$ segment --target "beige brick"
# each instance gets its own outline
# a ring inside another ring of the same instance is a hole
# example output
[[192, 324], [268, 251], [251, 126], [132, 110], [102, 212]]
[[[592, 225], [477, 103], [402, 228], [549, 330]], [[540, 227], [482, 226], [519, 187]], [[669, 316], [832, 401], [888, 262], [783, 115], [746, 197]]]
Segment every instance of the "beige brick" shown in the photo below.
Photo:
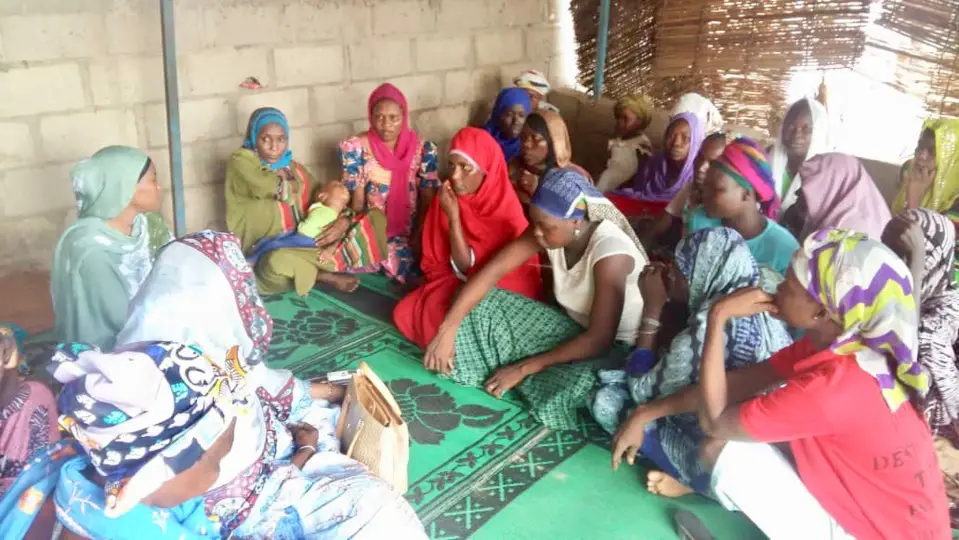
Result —
[[337, 45], [327, 45], [327, 46], [283, 48], [273, 50], [274, 66], [277, 82], [277, 86], [282, 87], [320, 84], [340, 82], [344, 80], [345, 74], [343, 47]]
[[320, 41], [332, 41], [341, 38], [347, 43], [356, 41], [371, 35], [371, 8], [361, 3], [349, 3], [323, 2], [316, 5], [304, 2], [297, 2], [285, 6], [283, 10], [283, 32], [290, 42], [300, 43]]
[[107, 51], [103, 17], [97, 14], [70, 14], [68, 15], [38, 15], [5, 17], [0, 20], [0, 32], [3, 36], [4, 44], [4, 60], [8, 62], [33, 61], [91, 57], [103, 54]]
[[473, 98], [475, 100], [488, 101], [492, 102], [504, 85], [498, 68], [486, 68], [474, 70], [472, 74]]
[[415, 128], [420, 135], [435, 142], [441, 142], [448, 141], [460, 129], [468, 125], [470, 113], [469, 107], [465, 105], [446, 107], [429, 111], [424, 111], [417, 114], [414, 123]]
[[560, 32], [559, 28], [555, 27], [543, 27], [539, 28], [530, 29], [526, 31], [526, 56], [531, 59], [537, 61], [543, 61], [547, 59], [558, 55], [562, 52]]
[[193, 186], [220, 184], [224, 181], [227, 161], [232, 152], [236, 150], [240, 142], [234, 137], [215, 141], [200, 141], [187, 146], [183, 152], [184, 174], [184, 185]]
[[429, 0], [387, 0], [379, 2], [373, 6], [372, 29], [374, 35], [413, 34], [421, 34], [432, 33], [435, 28], [436, 12], [431, 8]]
[[394, 40], [378, 40], [350, 46], [350, 60], [351, 72], [353, 80], [359, 80], [380, 79], [409, 74], [412, 70], [410, 41], [405, 39], [398, 39]]
[[494, 65], [520, 61], [524, 56], [523, 33], [520, 29], [511, 31], [482, 33], [476, 36], [475, 41], [477, 64], [481, 66]]
[[357, 120], [351, 123], [352, 129], [352, 133], [362, 133], [368, 131], [370, 127], [368, 120]]
[[270, 85], [267, 63], [267, 50], [258, 48], [248, 48], [236, 49], [231, 48], [204, 51], [188, 54], [182, 57], [184, 77], [180, 85], [181, 96], [192, 97], [234, 92], [238, 91], [239, 86], [248, 76], [256, 77], [263, 85]]
[[162, 58], [158, 56], [143, 57], [131, 56], [120, 56], [92, 62], [89, 66], [90, 82], [94, 106], [106, 106], [141, 103], [163, 100], [165, 96]]
[[73, 163], [53, 166], [11, 170], [3, 173], [1, 183], [3, 196], [0, 201], [3, 216], [10, 217], [29, 216], [55, 210], [61, 210], [75, 206], [75, 201], [70, 173]]
[[205, 27], [210, 33], [210, 41], [213, 46], [221, 47], [279, 43], [286, 40], [283, 32], [278, 31], [283, 21], [283, 7], [279, 5], [271, 5], [259, 6], [249, 5], [222, 5], [205, 9], [204, 14]]
[[19, 267], [33, 267], [45, 269], [49, 269], [52, 259], [55, 246], [64, 227], [60, 225], [61, 212], [54, 212], [38, 216], [34, 215], [19, 217], [0, 222], [0, 229], [3, 233], [0, 237], [0, 265], [11, 265]]
[[442, 71], [469, 67], [472, 62], [472, 39], [468, 36], [460, 36], [456, 37], [421, 37], [416, 40], [416, 67], [418, 72]]
[[72, 64], [59, 64], [55, 65], [23, 68], [13, 68], [6, 71], [0, 70], [0, 118], [32, 115], [42, 113], [84, 108], [86, 101], [79, 66]]
[[275, 107], [284, 113], [291, 127], [305, 126], [311, 124], [310, 111], [310, 98], [308, 89], [298, 89], [269, 92], [260, 92], [242, 96], [237, 102], [237, 134], [244, 134], [251, 114], [255, 110], [262, 107]]
[[390, 80], [389, 82], [401, 90], [407, 99], [409, 107], [411, 111], [437, 107], [441, 105], [443, 93], [443, 77], [439, 74], [434, 75], [418, 75]]
[[342, 91], [342, 87], [337, 85], [332, 86], [317, 86], [310, 89], [310, 97], [312, 104], [312, 123], [316, 125], [321, 125], [333, 123], [337, 120], [337, 112], [335, 102]]
[[16, 122], [0, 122], [0, 170], [5, 169], [25, 166], [34, 162], [36, 155], [33, 139], [29, 124]]
[[110, 145], [121, 145], [138, 146], [135, 114], [129, 110], [101, 110], [93, 113], [78, 113], [43, 117], [40, 122], [40, 132], [44, 156], [50, 161], [73, 160], [87, 157], [101, 148]]
[[[222, 98], [211, 98], [207, 99], [180, 101], [181, 139], [185, 145], [200, 140], [219, 139], [234, 135], [235, 123], [232, 117], [230, 106], [228, 101]], [[147, 139], [150, 147], [161, 147], [166, 146], [167, 142], [165, 105], [161, 104], [147, 106], [145, 113]]]
[[490, 25], [494, 27], [521, 26], [540, 23], [548, 19], [548, 9], [543, 0], [494, 0], [487, 3], [489, 11]]
[[463, 70], [461, 71], [452, 71], [444, 74], [444, 104], [449, 105], [460, 104], [473, 101], [473, 76], [472, 71]]
[[326, 91], [314, 94], [314, 109], [320, 117], [328, 118], [331, 111], [336, 122], [359, 120], [367, 121], [368, 116], [367, 105], [370, 93], [381, 83], [377, 82], [368, 82], [354, 84], [337, 88], [332, 95], [332, 101], [328, 101], [331, 97]]
[[[184, 189], [185, 213], [186, 228], [188, 232], [194, 232], [205, 229], [225, 231], [225, 202], [223, 194], [223, 183], [190, 187]], [[172, 225], [173, 220], [172, 197], [164, 193], [164, 199], [161, 208], [161, 215]]]
[[484, 0], [442, 0], [437, 15], [437, 30], [446, 33], [460, 33], [465, 30], [484, 28], [489, 25], [489, 11]]
[[[157, 2], [138, 0], [128, 0], [125, 5], [109, 11], [106, 15], [106, 26], [109, 30], [106, 38], [109, 53], [113, 55], [124, 54], [161, 54], [162, 48], [161, 19]], [[199, 50], [211, 45], [202, 9], [189, 7], [183, 2], [177, 2], [174, 13], [175, 19], [175, 39], [178, 53]]]
[[291, 149], [296, 160], [306, 163], [317, 164], [335, 163], [337, 159], [337, 146], [339, 142], [351, 136], [354, 132], [349, 124], [334, 124], [315, 128], [305, 128], [293, 130], [291, 137]]

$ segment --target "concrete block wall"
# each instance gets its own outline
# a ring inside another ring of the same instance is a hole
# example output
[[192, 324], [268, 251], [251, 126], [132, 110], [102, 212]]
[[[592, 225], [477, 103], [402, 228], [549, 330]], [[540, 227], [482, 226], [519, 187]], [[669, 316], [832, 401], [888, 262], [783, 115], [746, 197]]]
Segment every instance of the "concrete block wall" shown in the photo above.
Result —
[[[365, 107], [369, 92], [386, 79], [401, 88], [410, 100], [413, 127], [445, 148], [451, 135], [480, 107], [487, 106], [501, 86], [523, 69], [540, 69], [557, 83], [562, 82], [558, 19], [567, 2], [554, 0], [176, 0], [176, 29], [187, 224], [191, 230], [224, 226], [222, 183], [226, 158], [240, 144], [249, 113], [259, 106], [276, 106], [289, 117], [294, 155], [322, 179], [337, 177], [335, 142], [366, 126]], [[59, 234], [76, 218], [69, 170], [75, 162], [109, 143], [143, 147], [154, 159], [164, 188], [170, 188], [158, 2], [154, 0], [3, 0], [0, 4], [0, 268], [48, 266]], [[251, 75], [265, 85], [261, 90], [244, 90], [238, 85]], [[171, 216], [169, 201], [163, 211]]]

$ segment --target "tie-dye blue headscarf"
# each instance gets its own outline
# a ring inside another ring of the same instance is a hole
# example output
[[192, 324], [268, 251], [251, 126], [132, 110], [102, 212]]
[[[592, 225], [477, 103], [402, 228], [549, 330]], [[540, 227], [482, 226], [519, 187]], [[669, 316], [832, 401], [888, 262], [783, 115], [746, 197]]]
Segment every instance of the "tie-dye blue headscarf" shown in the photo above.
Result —
[[[260, 131], [267, 125], [271, 123], [279, 124], [283, 129], [286, 134], [289, 144], [290, 130], [287, 119], [283, 113], [277, 109], [268, 107], [259, 109], [253, 112], [250, 118], [245, 138], [243, 143], [243, 147], [251, 150], [256, 151], [256, 140]], [[282, 157], [275, 163], [269, 163], [261, 158], [262, 164], [268, 167], [272, 170], [282, 169], [290, 166], [292, 161], [292, 153], [289, 146]]]

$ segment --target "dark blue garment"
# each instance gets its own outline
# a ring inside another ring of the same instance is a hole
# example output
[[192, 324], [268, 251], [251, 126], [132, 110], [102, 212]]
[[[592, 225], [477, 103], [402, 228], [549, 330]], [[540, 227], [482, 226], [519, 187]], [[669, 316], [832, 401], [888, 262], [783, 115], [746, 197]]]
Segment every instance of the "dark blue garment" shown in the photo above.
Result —
[[499, 117], [507, 110], [516, 105], [522, 105], [527, 115], [531, 112], [531, 101], [526, 91], [519, 88], [512, 87], [503, 89], [498, 95], [491, 114], [484, 126], [485, 130], [492, 135], [503, 151], [506, 162], [510, 161], [520, 154], [521, 146], [520, 137], [510, 138], [508, 134], [501, 134], [499, 127]]
[[259, 240], [254, 246], [247, 258], [248, 263], [252, 266], [255, 266], [260, 258], [273, 251], [284, 248], [294, 248], [315, 247], [316, 243], [314, 238], [300, 234], [295, 231], [291, 231], [271, 237]]

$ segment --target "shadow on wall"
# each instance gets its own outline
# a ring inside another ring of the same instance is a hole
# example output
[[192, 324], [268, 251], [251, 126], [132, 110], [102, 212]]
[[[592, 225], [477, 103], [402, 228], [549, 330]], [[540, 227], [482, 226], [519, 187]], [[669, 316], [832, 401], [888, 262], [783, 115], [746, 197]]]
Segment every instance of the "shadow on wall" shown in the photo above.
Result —
[[[570, 89], [559, 89], [550, 94], [549, 101], [559, 108], [568, 128], [572, 142], [574, 162], [588, 170], [596, 179], [605, 168], [608, 157], [608, 141], [615, 136], [615, 128], [613, 116], [614, 101], [605, 98], [596, 103], [586, 94]], [[884, 197], [891, 203], [896, 194], [900, 165], [865, 159], [860, 159], [874, 180]], [[646, 132], [657, 149], [662, 148], [662, 139], [669, 117], [667, 111], [656, 110]], [[767, 146], [773, 143], [774, 139], [751, 128], [727, 125], [727, 132], [732, 136], [747, 136]]]

